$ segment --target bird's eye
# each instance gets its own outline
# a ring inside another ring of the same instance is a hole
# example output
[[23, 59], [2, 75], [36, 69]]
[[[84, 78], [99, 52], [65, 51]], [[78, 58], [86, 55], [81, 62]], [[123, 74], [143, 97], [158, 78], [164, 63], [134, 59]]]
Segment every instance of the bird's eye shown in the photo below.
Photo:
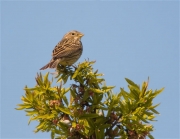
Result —
[[73, 32], [72, 35], [75, 35]]

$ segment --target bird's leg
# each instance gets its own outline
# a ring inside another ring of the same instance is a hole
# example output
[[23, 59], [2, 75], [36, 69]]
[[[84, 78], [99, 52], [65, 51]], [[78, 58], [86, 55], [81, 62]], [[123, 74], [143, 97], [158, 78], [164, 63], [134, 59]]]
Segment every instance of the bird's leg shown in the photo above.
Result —
[[72, 65], [72, 67], [74, 67], [76, 71], [77, 67], [76, 65]]

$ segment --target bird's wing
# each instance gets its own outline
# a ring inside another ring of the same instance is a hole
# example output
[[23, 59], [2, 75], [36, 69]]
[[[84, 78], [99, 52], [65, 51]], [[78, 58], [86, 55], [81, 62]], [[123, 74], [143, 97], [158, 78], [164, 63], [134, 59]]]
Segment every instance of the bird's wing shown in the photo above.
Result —
[[56, 45], [53, 51], [53, 55], [52, 53], [53, 58], [56, 58], [54, 59], [64, 57], [76, 52], [79, 51], [81, 44], [78, 44], [70, 42], [72, 40], [68, 39], [64, 39]]

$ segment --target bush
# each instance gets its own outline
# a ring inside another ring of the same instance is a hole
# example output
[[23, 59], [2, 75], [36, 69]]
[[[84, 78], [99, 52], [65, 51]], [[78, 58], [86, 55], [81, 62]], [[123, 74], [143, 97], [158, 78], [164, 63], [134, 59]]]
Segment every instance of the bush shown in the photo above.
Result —
[[[162, 89], [154, 91], [150, 89], [148, 91], [148, 82], [143, 82], [141, 87], [125, 77], [128, 84], [129, 91], [126, 91], [122, 88], [120, 88], [120, 92], [116, 94], [112, 93], [113, 86], [107, 86], [104, 79], [102, 78], [103, 74], [97, 72], [99, 70], [93, 71], [92, 65], [96, 62], [92, 61], [84, 61], [76, 67], [64, 67], [60, 65], [57, 68], [57, 75], [55, 78], [60, 85], [53, 87], [52, 82], [48, 79], [49, 73], [48, 73], [43, 77], [41, 73], [37, 74], [36, 80], [37, 84], [35, 87], [31, 88], [25, 87], [25, 96], [21, 96], [22, 104], [18, 104], [17, 110], [25, 110], [27, 116], [30, 116], [29, 124], [33, 120], [39, 121], [39, 125], [36, 127], [35, 132], [41, 131], [44, 132], [51, 132], [51, 138], [62, 139], [112, 139], [116, 138], [125, 139], [143, 139], [147, 137], [154, 139], [150, 132], [153, 131], [153, 126], [149, 122], [154, 120], [156, 116], [155, 114], [160, 114], [154, 109], [160, 104], [153, 105], [153, 99], [164, 90]], [[63, 86], [69, 79], [75, 82], [68, 88], [64, 88]], [[67, 98], [67, 93], [69, 93], [70, 98]]]

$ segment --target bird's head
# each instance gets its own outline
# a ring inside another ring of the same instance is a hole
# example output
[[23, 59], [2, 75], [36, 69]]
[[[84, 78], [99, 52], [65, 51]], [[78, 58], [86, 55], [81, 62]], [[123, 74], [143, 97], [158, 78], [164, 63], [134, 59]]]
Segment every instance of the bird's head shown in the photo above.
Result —
[[72, 31], [71, 31], [65, 34], [64, 38], [66, 38], [70, 39], [71, 38], [76, 40], [80, 40], [82, 36], [83, 37], [85, 35], [80, 32], [75, 30], [74, 30]]

